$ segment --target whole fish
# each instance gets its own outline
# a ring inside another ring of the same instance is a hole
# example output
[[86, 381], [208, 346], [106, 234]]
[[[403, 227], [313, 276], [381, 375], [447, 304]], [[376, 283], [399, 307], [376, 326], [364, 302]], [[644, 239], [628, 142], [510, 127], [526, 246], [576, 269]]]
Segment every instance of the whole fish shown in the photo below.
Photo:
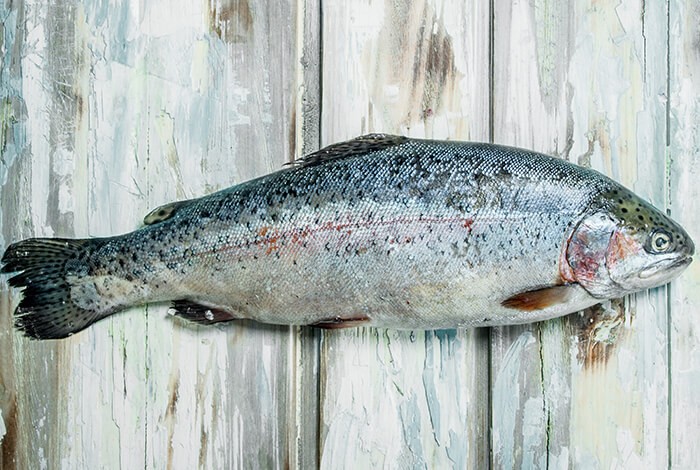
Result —
[[10, 245], [2, 258], [2, 272], [18, 272], [8, 282], [24, 291], [15, 313], [15, 326], [32, 338], [63, 338], [113, 313], [147, 302], [173, 301], [171, 312], [201, 324], [240, 319], [279, 324], [310, 325], [333, 328], [363, 325], [410, 329], [434, 329], [526, 323], [568, 314], [609, 299], [667, 283], [681, 273], [692, 260], [695, 245], [680, 225], [621, 185], [595, 171], [535, 152], [490, 144], [412, 139], [376, 133], [325, 148], [276, 172], [198, 199], [165, 204], [146, 215], [142, 229], [114, 237], [86, 239], [33, 238]]

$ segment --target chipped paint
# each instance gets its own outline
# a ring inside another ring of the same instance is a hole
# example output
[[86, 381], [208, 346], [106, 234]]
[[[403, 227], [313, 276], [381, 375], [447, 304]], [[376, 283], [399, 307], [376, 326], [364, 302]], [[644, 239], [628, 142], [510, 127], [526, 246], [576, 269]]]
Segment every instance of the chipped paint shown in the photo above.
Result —
[[[443, 20], [428, 1], [419, 1], [403, 4], [385, 1], [382, 24], [375, 39], [366, 44], [363, 53], [365, 58], [371, 104], [382, 127], [396, 129], [410, 129], [421, 123], [428, 135], [432, 132], [432, 123], [436, 120], [448, 120], [448, 128], [457, 129], [462, 126], [459, 122], [461, 102], [459, 83], [463, 76], [456, 68], [453, 40], [446, 30]], [[395, 29], [396, 24], [405, 25], [399, 30]]]
[[[670, 212], [689, 228], [689, 232], [697, 239], [700, 235], [699, 189], [697, 182], [700, 177], [700, 50], [699, 46], [700, 28], [697, 19], [700, 14], [700, 6], [694, 0], [674, 0], [669, 2], [670, 26], [669, 36], [670, 78], [668, 91], [669, 107], [669, 139], [670, 147], [667, 159], [670, 179], [668, 194]], [[669, 451], [669, 465], [675, 468], [693, 468], [700, 460], [700, 449], [694, 436], [700, 435], [700, 342], [700, 266], [697, 261], [690, 266], [687, 274], [672, 284], [667, 294], [671, 309], [669, 330], [670, 334], [670, 408], [668, 445]]]
[[[294, 156], [323, 144], [372, 131], [407, 133], [422, 137], [488, 140], [490, 125], [496, 142], [523, 146], [568, 158], [607, 173], [672, 212], [697, 239], [700, 166], [700, 57], [697, 1], [602, 1], [566, 4], [549, 0], [509, 2], [415, 1], [316, 2], [240, 0], [109, 2], [39, 2], [15, 1], [2, 6], [0, 33], [0, 240], [4, 243], [32, 235], [108, 235], [134, 229], [152, 208], [180, 197], [194, 197], [273, 170]], [[59, 345], [30, 343], [11, 332], [10, 312], [16, 294], [0, 286], [0, 441], [3, 468], [22, 464], [36, 468], [98, 467], [106, 460], [127, 468], [196, 467], [336, 468], [344, 465], [479, 468], [545, 467], [550, 468], [690, 468], [700, 459], [696, 436], [700, 433], [699, 263], [695, 263], [672, 285], [549, 323], [492, 330], [490, 350], [486, 331], [399, 332], [363, 329], [323, 333], [242, 323], [211, 328], [189, 327], [166, 319], [167, 306], [154, 306], [117, 317]]]
[[519, 417], [518, 409], [522, 398], [520, 378], [526, 348], [536, 347], [536, 339], [530, 331], [524, 331], [510, 344], [504, 355], [494, 380], [492, 401], [493, 405], [499, 412], [494, 414], [494, 419], [492, 432], [494, 459], [494, 464], [500, 468], [516, 468], [516, 462], [517, 454], [522, 454], [522, 450], [516, 451], [516, 422]]
[[624, 300], [620, 299], [587, 309], [575, 318], [578, 350], [577, 359], [585, 368], [604, 366], [610, 357], [614, 355], [616, 344], [624, 339], [620, 337], [632, 326], [626, 320], [626, 310]]
[[[474, 449], [462, 446], [458, 437], [467, 426], [469, 415], [455, 406], [471, 398], [472, 394], [461, 386], [460, 374], [467, 374], [466, 365], [454, 360], [464, 352], [464, 338], [455, 332], [400, 332], [381, 330], [360, 330], [362, 333], [352, 354], [335, 357], [338, 350], [325, 350], [323, 357], [334, 362], [327, 372], [322, 413], [324, 426], [320, 466], [327, 468], [343, 462], [352, 462], [356, 465], [382, 467], [398, 462], [403, 466], [423, 465], [428, 462], [438, 466], [455, 464], [460, 467], [474, 459]], [[331, 347], [349, 339], [354, 335], [344, 330], [326, 334], [325, 346]]]
[[240, 43], [245, 42], [253, 27], [253, 14], [248, 0], [209, 0], [208, 4], [209, 12], [209, 26], [211, 31], [222, 40], [228, 43]]

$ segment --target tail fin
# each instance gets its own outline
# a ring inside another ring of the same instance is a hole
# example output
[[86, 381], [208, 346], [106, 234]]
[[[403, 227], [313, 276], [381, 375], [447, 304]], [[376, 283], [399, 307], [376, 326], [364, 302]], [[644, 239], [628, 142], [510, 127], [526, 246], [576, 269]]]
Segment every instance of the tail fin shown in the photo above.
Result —
[[27, 336], [37, 339], [53, 339], [64, 338], [82, 330], [101, 318], [110, 314], [113, 311], [101, 312], [96, 304], [94, 310], [77, 305], [72, 298], [72, 287], [78, 279], [85, 278], [89, 273], [88, 257], [105, 239], [52, 239], [28, 239], [10, 245], [1, 259], [3, 273], [20, 272], [9, 280], [9, 285], [23, 289], [23, 298], [15, 312], [15, 327], [24, 332]]

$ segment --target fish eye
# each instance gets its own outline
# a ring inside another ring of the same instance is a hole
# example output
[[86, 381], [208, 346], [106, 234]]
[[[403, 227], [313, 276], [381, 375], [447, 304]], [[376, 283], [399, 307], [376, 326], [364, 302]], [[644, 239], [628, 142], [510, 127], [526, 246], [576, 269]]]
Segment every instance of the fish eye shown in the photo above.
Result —
[[668, 251], [671, 246], [671, 235], [667, 232], [663, 230], [658, 230], [653, 232], [650, 239], [650, 247], [652, 252], [657, 253], [662, 253]]

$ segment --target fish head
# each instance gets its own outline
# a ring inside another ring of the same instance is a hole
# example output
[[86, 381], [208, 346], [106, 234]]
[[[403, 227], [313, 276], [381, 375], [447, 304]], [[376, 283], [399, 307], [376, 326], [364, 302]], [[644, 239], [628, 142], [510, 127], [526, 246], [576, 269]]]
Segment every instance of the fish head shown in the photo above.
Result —
[[650, 204], [624, 188], [617, 188], [602, 195], [600, 199], [576, 227], [569, 239], [566, 251], [566, 256], [569, 278], [583, 286], [594, 298], [617, 298], [633, 292], [666, 284], [675, 278], [691, 263], [695, 245], [685, 230], [677, 223]]

